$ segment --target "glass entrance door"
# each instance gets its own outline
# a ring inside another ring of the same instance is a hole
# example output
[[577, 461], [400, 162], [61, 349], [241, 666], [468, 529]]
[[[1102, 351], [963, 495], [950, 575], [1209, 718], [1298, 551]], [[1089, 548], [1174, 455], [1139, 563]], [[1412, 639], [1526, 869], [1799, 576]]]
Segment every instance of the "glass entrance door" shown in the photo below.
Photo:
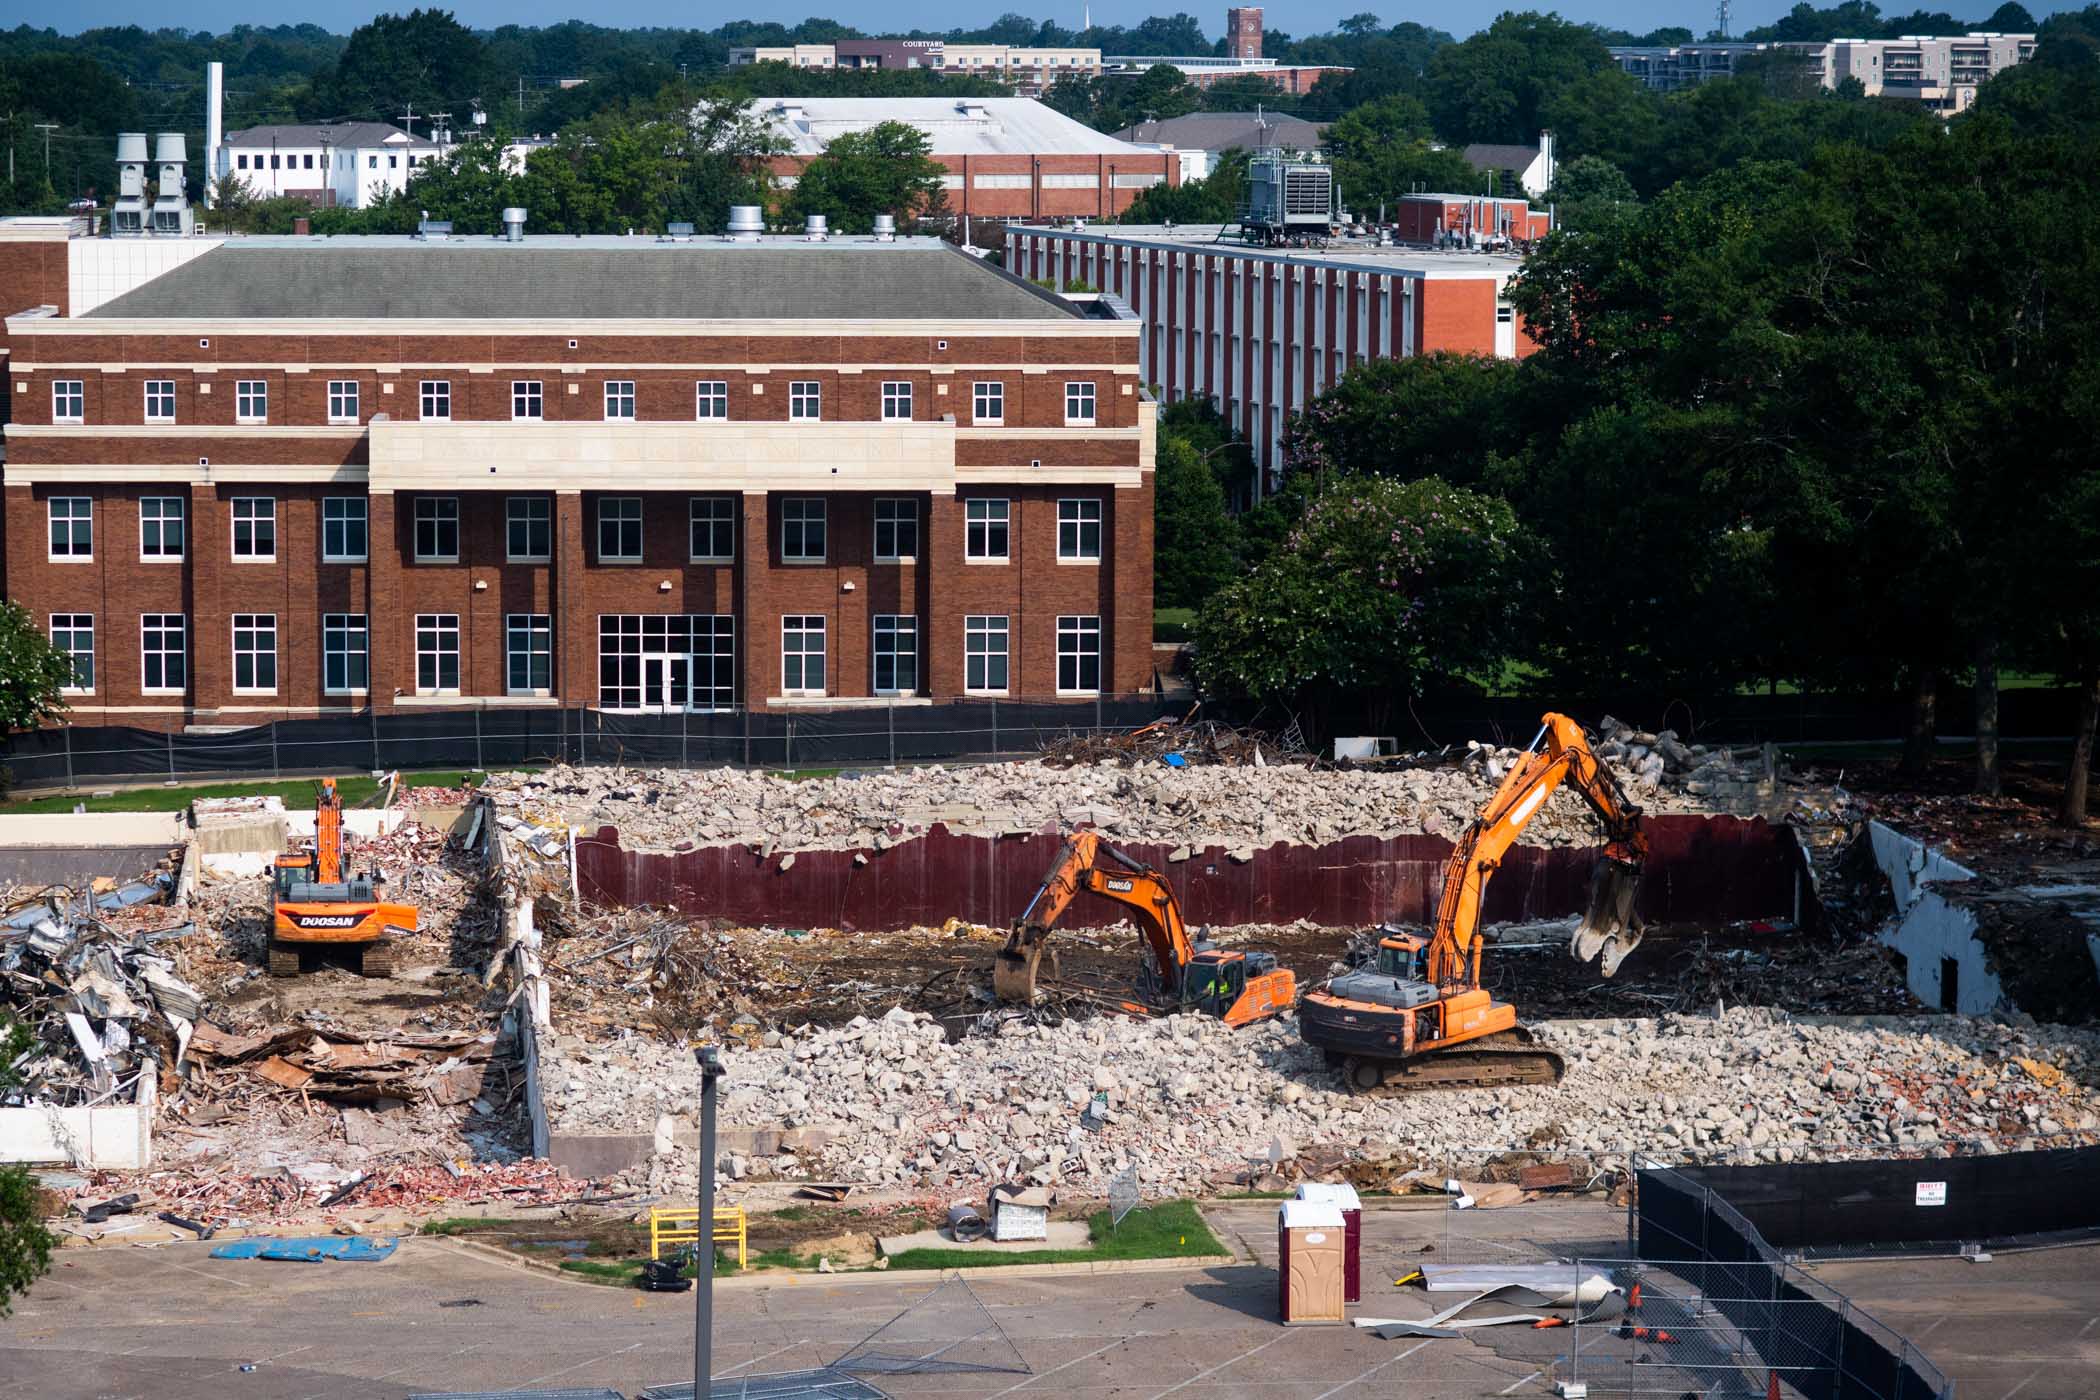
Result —
[[642, 657], [643, 675], [643, 709], [655, 712], [682, 711], [692, 708], [692, 657], [688, 654], [646, 654]]

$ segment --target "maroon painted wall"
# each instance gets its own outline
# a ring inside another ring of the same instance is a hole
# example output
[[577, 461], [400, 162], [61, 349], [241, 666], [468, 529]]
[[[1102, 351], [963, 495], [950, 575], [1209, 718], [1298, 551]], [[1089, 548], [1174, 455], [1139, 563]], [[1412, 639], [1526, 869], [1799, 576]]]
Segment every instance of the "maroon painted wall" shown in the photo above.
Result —
[[[938, 924], [950, 917], [1001, 927], [1019, 915], [1052, 862], [1062, 838], [1052, 831], [1005, 838], [957, 835], [938, 827], [856, 863], [853, 851], [801, 851], [785, 872], [778, 854], [762, 860], [748, 847], [716, 847], [665, 854], [624, 850], [611, 826], [577, 842], [578, 877], [585, 898], [614, 905], [656, 904], [741, 924], [874, 930]], [[1166, 845], [1136, 843], [1123, 849], [1167, 873], [1190, 923], [1282, 923], [1304, 918], [1329, 926], [1367, 925], [1389, 917], [1422, 924], [1431, 919], [1450, 842], [1417, 834], [1385, 839], [1358, 836], [1320, 847], [1277, 845], [1240, 864], [1215, 846], [1183, 862], [1168, 863]], [[1729, 817], [1660, 816], [1647, 820], [1651, 849], [1640, 905], [1650, 921], [1715, 921], [1792, 915], [1800, 857], [1791, 829]], [[1491, 921], [1557, 918], [1582, 911], [1597, 849], [1519, 847], [1513, 850], [1489, 887], [1486, 916]], [[1121, 918], [1121, 908], [1082, 894], [1066, 920], [1075, 926]]]

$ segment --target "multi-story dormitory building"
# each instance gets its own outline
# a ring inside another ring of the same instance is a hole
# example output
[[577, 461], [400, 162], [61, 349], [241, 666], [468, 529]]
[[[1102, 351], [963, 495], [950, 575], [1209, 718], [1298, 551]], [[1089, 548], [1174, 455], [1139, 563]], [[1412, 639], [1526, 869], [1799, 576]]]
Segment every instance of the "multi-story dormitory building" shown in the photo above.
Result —
[[1136, 691], [1150, 683], [1153, 411], [1137, 374], [1137, 324], [1091, 316], [937, 241], [602, 238], [245, 238], [154, 259], [45, 224], [0, 231], [10, 409], [4, 470], [6, 586], [76, 659], [78, 720], [173, 727], [427, 706], [565, 704], [629, 711], [849, 703], [864, 697], [1077, 696]]

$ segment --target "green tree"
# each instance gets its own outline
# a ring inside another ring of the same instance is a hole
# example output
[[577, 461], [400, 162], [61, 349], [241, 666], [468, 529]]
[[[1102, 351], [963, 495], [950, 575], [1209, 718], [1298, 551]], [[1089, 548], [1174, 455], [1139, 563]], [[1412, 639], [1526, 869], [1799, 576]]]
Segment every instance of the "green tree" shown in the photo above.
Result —
[[61, 691], [74, 680], [71, 656], [55, 647], [38, 627], [30, 613], [18, 601], [0, 601], [0, 730], [29, 730], [62, 715], [68, 709]]
[[1551, 15], [1525, 12], [1501, 14], [1489, 27], [1456, 44], [1437, 49], [1429, 61], [1423, 97], [1438, 133], [1450, 142], [1532, 142], [1549, 123], [1547, 116], [1557, 95], [1591, 73], [1617, 67], [1594, 31]]
[[902, 226], [943, 207], [942, 165], [930, 157], [931, 141], [922, 129], [902, 122], [884, 121], [864, 131], [844, 133], [828, 143], [823, 154], [807, 163], [785, 207], [794, 215], [822, 214], [841, 232], [867, 232], [877, 214], [894, 215]]
[[1458, 152], [1432, 144], [1427, 113], [1418, 99], [1396, 93], [1352, 110], [1328, 128], [1325, 140], [1342, 196], [1350, 208], [1366, 212], [1378, 203], [1390, 203], [1415, 190], [1470, 190], [1478, 187], [1479, 177]]
[[353, 31], [336, 66], [316, 79], [306, 108], [310, 117], [358, 120], [396, 120], [408, 106], [431, 110], [463, 111], [472, 100], [496, 98], [495, 75], [487, 68], [482, 42], [445, 10], [415, 9], [406, 15], [382, 14]]
[[1517, 361], [1438, 352], [1425, 356], [1375, 360], [1352, 368], [1287, 426], [1284, 444], [1289, 472], [1322, 477], [1376, 475], [1407, 479], [1436, 476], [1460, 486], [1479, 486], [1490, 459], [1521, 442], [1519, 365]]
[[1138, 225], [1164, 224], [1225, 223], [1235, 219], [1245, 188], [1249, 152], [1242, 150], [1223, 152], [1218, 165], [1207, 177], [1177, 185], [1158, 184], [1141, 191], [1116, 221], [1120, 223]]
[[1554, 182], [1544, 198], [1554, 208], [1560, 228], [1579, 232], [1594, 228], [1625, 213], [1638, 203], [1638, 197], [1631, 183], [1618, 167], [1597, 156], [1581, 156], [1558, 166]]
[[[12, 1298], [22, 1293], [49, 1269], [50, 1256], [58, 1241], [45, 1227], [36, 1209], [34, 1183], [25, 1169], [17, 1166], [0, 1166], [0, 1318], [9, 1315]], [[0, 1096], [15, 1084], [11, 1066], [29, 1051], [32, 1039], [28, 1028], [0, 1014]]]
[[1230, 581], [1236, 572], [1235, 523], [1227, 510], [1225, 491], [1205, 460], [1187, 438], [1162, 431], [1158, 443], [1155, 480], [1155, 605], [1163, 607], [1199, 607]]
[[1399, 699], [1497, 674], [1513, 652], [1529, 550], [1507, 502], [1430, 479], [1408, 482], [1371, 478], [1342, 478], [1321, 489], [1279, 551], [1203, 605], [1195, 625], [1198, 678], [1209, 694], [1324, 708], [1354, 702], [1382, 720]]

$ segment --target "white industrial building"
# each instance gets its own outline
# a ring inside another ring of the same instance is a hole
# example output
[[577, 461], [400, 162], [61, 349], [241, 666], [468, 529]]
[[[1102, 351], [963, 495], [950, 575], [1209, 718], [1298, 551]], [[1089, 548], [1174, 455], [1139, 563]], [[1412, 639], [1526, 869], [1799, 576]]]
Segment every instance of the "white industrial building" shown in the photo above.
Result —
[[214, 153], [212, 180], [231, 173], [260, 198], [296, 196], [323, 207], [367, 208], [388, 194], [400, 192], [420, 166], [442, 155], [444, 147], [387, 123], [348, 123], [257, 126], [228, 134]]

